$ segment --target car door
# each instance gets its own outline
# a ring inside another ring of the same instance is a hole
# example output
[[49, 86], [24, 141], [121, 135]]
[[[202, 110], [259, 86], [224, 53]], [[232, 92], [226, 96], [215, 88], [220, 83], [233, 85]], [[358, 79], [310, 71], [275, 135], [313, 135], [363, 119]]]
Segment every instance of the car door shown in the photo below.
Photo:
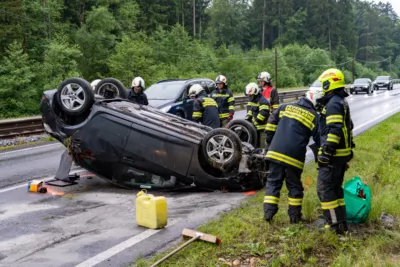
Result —
[[127, 143], [123, 153], [121, 161], [123, 166], [120, 170], [119, 179], [119, 183], [127, 186], [147, 188], [164, 187], [160, 181], [167, 181], [174, 177], [186, 177], [191, 160], [194, 148], [194, 144], [180, 137], [180, 135], [170, 131], [166, 128], [161, 128], [138, 118], [134, 118], [133, 122]]
[[75, 156], [80, 166], [110, 180], [112, 180], [119, 168], [122, 154], [127, 142], [131, 126], [132, 123], [128, 121], [110, 114], [102, 113], [92, 118], [87, 124], [71, 137], [71, 142], [77, 144], [79, 148]]

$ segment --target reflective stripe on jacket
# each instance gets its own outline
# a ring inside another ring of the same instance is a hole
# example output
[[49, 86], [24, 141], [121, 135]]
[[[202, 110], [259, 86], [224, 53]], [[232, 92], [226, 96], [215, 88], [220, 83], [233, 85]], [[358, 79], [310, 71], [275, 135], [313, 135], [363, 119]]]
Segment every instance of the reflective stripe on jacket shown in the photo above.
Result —
[[215, 89], [210, 95], [210, 97], [214, 99], [216, 102], [218, 106], [220, 119], [224, 119], [229, 117], [229, 114], [234, 114], [235, 110], [235, 100], [231, 91], [227, 88], [223, 88], [220, 92], [219, 89]]
[[247, 114], [245, 119], [252, 122], [258, 131], [264, 131], [266, 126], [267, 122], [270, 112], [270, 104], [268, 100], [260, 94], [253, 98], [249, 98], [249, 101], [247, 105]]
[[270, 144], [266, 157], [269, 160], [277, 162], [284, 165], [293, 166], [300, 169], [303, 169], [308, 144], [311, 136], [313, 137], [315, 143], [319, 146], [319, 126], [318, 128], [319, 119], [318, 115], [312, 103], [307, 98], [303, 98], [295, 103], [282, 105], [270, 115], [266, 128], [267, 138], [267, 143]]
[[197, 122], [201, 122], [204, 125], [206, 125], [215, 129], [216, 128], [220, 127], [220, 121], [217, 103], [214, 99], [207, 97], [203, 96], [199, 96], [201, 97], [196, 98], [193, 103], [193, 112], [192, 116], [193, 120]]
[[328, 95], [329, 99], [321, 113], [320, 124], [321, 130], [321, 143], [320, 154], [321, 152], [321, 148], [325, 145], [334, 148], [336, 151], [332, 159], [332, 163], [339, 162], [347, 162], [351, 160], [353, 136], [352, 130], [354, 126], [351, 118], [349, 106], [347, 101], [343, 96], [336, 94]]

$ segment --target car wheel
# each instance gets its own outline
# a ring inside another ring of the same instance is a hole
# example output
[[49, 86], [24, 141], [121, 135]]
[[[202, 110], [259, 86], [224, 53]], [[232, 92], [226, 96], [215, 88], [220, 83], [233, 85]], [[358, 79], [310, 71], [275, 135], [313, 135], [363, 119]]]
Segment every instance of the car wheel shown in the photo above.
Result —
[[70, 78], [63, 81], [60, 85], [57, 90], [56, 97], [56, 101], [60, 108], [65, 114], [70, 115], [80, 115], [84, 113], [90, 109], [94, 102], [94, 95], [93, 90], [90, 84], [85, 80], [81, 78]]
[[228, 129], [222, 128], [218, 128], [210, 131], [204, 138], [201, 144], [201, 149], [203, 157], [212, 168], [218, 169], [223, 171], [228, 170], [239, 163], [241, 159], [242, 155], [242, 145], [240, 140], [238, 136], [232, 131]]
[[100, 81], [96, 86], [94, 91], [96, 95], [97, 94], [106, 98], [110, 98], [111, 97], [107, 97], [108, 92], [113, 94], [113, 98], [119, 97], [120, 98], [127, 98], [127, 91], [123, 84], [118, 80], [114, 78], [105, 78]]
[[257, 131], [253, 124], [245, 120], [232, 120], [227, 125], [226, 123], [225, 128], [229, 129], [236, 133], [241, 141], [244, 142], [250, 143], [253, 147], [257, 145]]

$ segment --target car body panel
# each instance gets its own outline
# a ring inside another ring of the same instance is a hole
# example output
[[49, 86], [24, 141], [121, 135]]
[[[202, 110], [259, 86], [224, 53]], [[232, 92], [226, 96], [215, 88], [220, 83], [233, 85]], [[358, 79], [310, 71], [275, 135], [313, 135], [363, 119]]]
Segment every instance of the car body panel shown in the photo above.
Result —
[[[202, 139], [213, 129], [148, 106], [143, 106], [121, 99], [107, 99], [97, 98], [86, 118], [79, 120], [73, 125], [68, 125], [63, 122], [62, 116], [57, 115], [53, 104], [54, 90], [45, 91], [40, 105], [46, 132], [57, 139], [69, 148], [75, 163], [103, 179], [122, 187], [129, 188], [176, 188], [188, 186], [194, 186], [218, 191], [222, 186], [229, 190], [240, 190], [255, 189], [245, 187], [259, 181], [260, 174], [257, 170], [247, 174], [238, 174], [237, 170], [227, 174], [210, 168], [200, 157]], [[167, 183], [174, 177], [180, 182], [172, 186]]]

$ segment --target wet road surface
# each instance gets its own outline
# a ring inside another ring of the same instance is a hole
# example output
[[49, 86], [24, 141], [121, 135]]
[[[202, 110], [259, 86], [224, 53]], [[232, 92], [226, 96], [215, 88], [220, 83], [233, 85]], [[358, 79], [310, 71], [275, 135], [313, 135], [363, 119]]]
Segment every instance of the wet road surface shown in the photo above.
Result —
[[[78, 185], [64, 188], [56, 187], [49, 188], [50, 193], [44, 194], [27, 193], [26, 181], [36, 178], [48, 178], [55, 173], [64, 147], [60, 144], [54, 143], [41, 146], [0, 153], [0, 266], [27, 266], [31, 267], [70, 266], [84, 267], [97, 266], [124, 266], [132, 262], [140, 255], [146, 256], [162, 248], [170, 242], [178, 239], [183, 228], [195, 228], [203, 222], [216, 218], [218, 214], [235, 207], [248, 196], [242, 193], [200, 192], [163, 193], [157, 192], [152, 193], [165, 196], [168, 202], [169, 224], [164, 230], [151, 230], [137, 226], [135, 219], [135, 201], [137, 190], [126, 190], [118, 188], [95, 177], [93, 179], [83, 178]], [[348, 97], [355, 128], [354, 134], [358, 134], [400, 110], [400, 90], [386, 91], [375, 91], [371, 96], [361, 94]], [[245, 111], [238, 111], [234, 118], [244, 118]], [[75, 165], [73, 170], [84, 174], [87, 173]], [[310, 151], [307, 155], [308, 160], [313, 159]]]

